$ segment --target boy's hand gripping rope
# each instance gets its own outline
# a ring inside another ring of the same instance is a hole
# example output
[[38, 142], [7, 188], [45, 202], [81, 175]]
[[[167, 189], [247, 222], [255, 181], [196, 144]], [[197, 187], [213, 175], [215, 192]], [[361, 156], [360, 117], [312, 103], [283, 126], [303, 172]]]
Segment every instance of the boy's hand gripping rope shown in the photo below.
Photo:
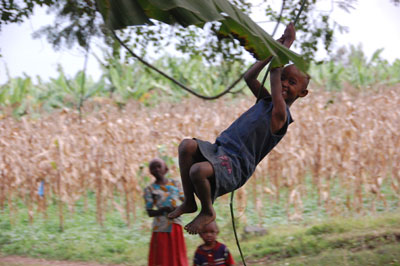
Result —
[[[241, 258], [244, 266], [246, 266], [246, 264], [241, 248], [239, 240], [237, 235], [234, 217], [233, 204], [234, 195], [234, 191], [231, 192], [230, 207], [231, 217], [234, 234]], [[257, 96], [257, 100], [258, 100], [261, 89], [263, 87], [269, 72], [270, 72], [271, 66], [271, 64], [269, 64], [267, 71], [264, 77], [260, 86], [259, 91]], [[307, 0], [303, 0], [302, 3], [302, 4], [297, 15], [295, 19], [294, 24], [295, 25], [298, 20], [301, 13], [304, 8], [306, 1]], [[277, 26], [278, 25], [280, 20], [279, 18]], [[283, 6], [282, 9], [283, 11]], [[281, 13], [282, 15], [282, 10]], [[275, 34], [275, 29], [274, 32]]]
[[[271, 69], [271, 64], [269, 64], [269, 65], [263, 79], [258, 93], [260, 94], [261, 89], [264, 85], [267, 77]], [[307, 0], [303, 0], [302, 3], [302, 4], [296, 17], [293, 23], [294, 23], [295, 26], [297, 22], [301, 13], [304, 8], [306, 1]], [[278, 27], [275, 27], [274, 32], [274, 34], [277, 28]], [[279, 18], [277, 26], [278, 25], [280, 20]], [[259, 96], [259, 94], [257, 97], [257, 101]], [[272, 60], [274, 58], [271, 58], [271, 62]], [[281, 14], [282, 16], [282, 11]], [[283, 8], [282, 9], [283, 11]]]

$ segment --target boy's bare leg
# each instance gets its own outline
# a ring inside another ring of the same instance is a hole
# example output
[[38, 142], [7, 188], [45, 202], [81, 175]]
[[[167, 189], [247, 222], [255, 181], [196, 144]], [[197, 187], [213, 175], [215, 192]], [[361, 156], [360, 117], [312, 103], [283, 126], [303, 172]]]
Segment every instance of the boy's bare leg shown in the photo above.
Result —
[[190, 170], [190, 177], [193, 185], [195, 189], [196, 194], [199, 199], [201, 203], [201, 210], [199, 214], [195, 218], [192, 222], [185, 226], [185, 229], [191, 234], [196, 234], [200, 232], [203, 226], [215, 220], [216, 214], [212, 204], [211, 193], [211, 187], [209, 179], [214, 177], [214, 171], [212, 165], [207, 161], [203, 161], [205, 162], [200, 162], [193, 165]]
[[192, 213], [197, 211], [197, 207], [196, 202], [194, 196], [194, 188], [189, 174], [191, 166], [198, 160], [199, 154], [198, 146], [196, 141], [192, 139], [185, 139], [180, 143], [178, 151], [179, 151], [179, 164], [182, 183], [185, 198], [183, 203], [175, 209], [175, 210], [168, 214], [168, 218], [172, 219], [176, 218], [185, 213]]

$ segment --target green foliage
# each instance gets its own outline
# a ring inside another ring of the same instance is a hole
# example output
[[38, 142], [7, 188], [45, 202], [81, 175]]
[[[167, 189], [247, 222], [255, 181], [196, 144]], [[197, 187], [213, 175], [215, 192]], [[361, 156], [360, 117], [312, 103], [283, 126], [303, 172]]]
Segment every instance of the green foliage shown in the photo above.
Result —
[[[21, 213], [16, 220], [16, 224], [12, 226], [7, 218], [8, 209], [1, 211], [0, 226], [1, 230], [0, 237], [0, 252], [4, 254], [9, 254], [26, 255], [34, 257], [45, 257], [49, 259], [93, 261], [119, 263], [127, 261], [137, 261], [139, 265], [144, 265], [146, 260], [147, 244], [149, 240], [150, 232], [146, 229], [147, 234], [143, 234], [142, 225], [147, 223], [146, 218], [142, 215], [132, 228], [128, 228], [122, 220], [118, 213], [108, 214], [105, 225], [102, 229], [95, 220], [95, 199], [93, 194], [89, 194], [89, 209], [85, 210], [81, 201], [77, 203], [76, 208], [74, 213], [69, 213], [66, 217], [64, 232], [60, 232], [57, 217], [57, 205], [50, 205], [48, 211], [48, 220], [38, 216], [33, 225], [28, 225], [26, 213]], [[26, 211], [25, 206], [21, 205], [20, 211]], [[66, 214], [68, 210], [64, 210]]]
[[340, 91], [345, 85], [349, 85], [360, 90], [365, 90], [377, 89], [382, 86], [391, 86], [400, 83], [400, 61], [398, 58], [391, 64], [380, 56], [382, 49], [377, 50], [369, 60], [367, 58], [360, 47], [351, 46], [349, 51], [344, 50], [340, 51], [340, 55], [326, 63], [320, 64], [312, 64], [310, 70], [313, 83], [328, 90], [333, 90]]
[[[290, 258], [298, 258], [306, 256], [314, 256], [329, 250], [335, 252], [334, 250], [362, 250], [368, 248], [377, 248], [383, 245], [391, 245], [398, 241], [397, 236], [400, 224], [392, 225], [387, 224], [387, 219], [392, 220], [391, 214], [382, 219], [371, 218], [357, 219], [337, 219], [331, 222], [326, 220], [323, 224], [316, 224], [311, 226], [280, 226], [272, 228], [267, 236], [259, 237], [243, 244], [245, 254], [252, 254], [252, 256], [257, 258], [268, 257], [274, 261]], [[331, 228], [321, 235], [319, 231], [316, 235], [315, 228]], [[346, 230], [336, 230], [337, 226], [339, 228], [346, 228]], [[376, 221], [373, 223], [369, 223], [370, 220]]]
[[[114, 98], [117, 102], [124, 103], [128, 100], [134, 99], [149, 105], [157, 104], [164, 100], [171, 101], [180, 101], [182, 97], [186, 97], [190, 94], [176, 84], [166, 79], [160, 75], [146, 68], [139, 62], [135, 62], [130, 64], [116, 58], [109, 56], [103, 70], [105, 82], [110, 85], [110, 90]], [[215, 95], [221, 92], [236, 79], [242, 74], [243, 66], [239, 62], [229, 63], [221, 62], [220, 64], [210, 65], [204, 62], [201, 57], [197, 56], [188, 59], [177, 57], [162, 57], [152, 63], [155, 66], [200, 94], [210, 96]], [[243, 82], [238, 85], [238, 88], [242, 88], [244, 84]]]
[[[43, 27], [34, 34], [35, 38], [44, 36], [55, 48], [70, 47], [77, 43], [86, 50], [90, 45], [91, 40], [98, 37], [103, 38], [112, 47], [114, 42], [105, 31], [103, 20], [97, 9], [95, 0], [60, 1], [46, 0], [30, 0], [18, 1], [6, 0], [0, 2], [0, 31], [2, 25], [10, 23], [18, 23], [31, 16], [33, 11], [36, 6], [48, 7], [48, 12], [55, 15], [55, 22]], [[176, 25], [170, 26], [164, 23], [153, 21], [154, 26], [143, 26], [133, 27], [126, 31], [124, 40], [137, 48], [136, 52], [142, 55], [151, 47], [158, 51], [168, 46], [173, 47], [187, 55], [199, 55], [205, 58], [210, 62], [215, 62], [221, 60], [243, 60], [244, 49], [241, 49], [240, 42], [231, 39], [219, 38], [217, 33], [222, 23], [218, 22], [206, 22], [202, 29], [192, 26], [185, 27]], [[329, 52], [331, 48], [331, 42], [336, 32], [346, 30], [341, 24], [328, 16], [324, 10], [317, 9], [318, 0], [306, 1], [305, 7], [296, 25], [297, 31], [297, 45], [301, 50], [302, 56], [308, 60], [312, 59], [320, 43]], [[275, 22], [279, 19], [285, 25], [295, 20], [302, 0], [288, 0], [282, 1], [282, 17], [276, 6], [265, 0], [252, 1], [246, 0], [213, 0], [218, 6], [218, 12], [223, 10], [232, 17], [228, 9], [224, 8], [228, 2], [249, 17], [256, 10], [264, 10], [265, 18], [260, 18], [261, 21]], [[216, 9], [206, 5], [209, 1], [193, 1], [175, 1], [181, 3], [185, 2], [189, 7], [196, 6], [203, 11], [201, 15], [207, 17], [221, 17], [220, 13], [211, 12]], [[169, 1], [157, 1], [142, 0], [138, 1], [122, 1], [133, 6], [138, 3], [156, 6], [169, 7]], [[334, 1], [332, 8], [339, 8], [349, 12], [356, 0]], [[116, 17], [126, 24], [132, 20], [137, 19], [142, 12], [131, 16]], [[155, 12], [153, 8], [148, 9], [156, 13], [150, 16], [160, 16], [161, 21], [168, 21], [168, 17], [162, 16], [163, 12]], [[227, 28], [237, 29], [231, 22], [227, 22]], [[99, 9], [104, 11], [103, 1], [99, 0]], [[118, 1], [110, 1], [111, 6], [115, 6]], [[394, 5], [398, 4], [398, 0], [391, 0]], [[190, 16], [190, 20], [199, 19], [194, 16]], [[250, 23], [249, 27], [253, 32], [253, 27]], [[126, 10], [120, 8], [121, 12]]]
[[152, 19], [160, 21], [171, 25], [178, 24], [184, 27], [191, 25], [195, 25], [201, 28], [208, 22], [218, 21], [221, 25], [217, 31], [217, 35], [223, 38], [234, 38], [238, 40], [244, 48], [260, 60], [274, 55], [278, 65], [291, 61], [297, 65], [304, 72], [307, 68], [305, 61], [298, 55], [277, 42], [258, 25], [239, 9], [226, 0], [195, 1], [185, 0], [181, 0], [170, 2], [147, 0], [137, 1], [97, 0], [97, 3], [107, 26], [114, 30], [136, 25], [153, 25]]
[[21, 23], [24, 19], [29, 17], [32, 13], [35, 6], [37, 5], [41, 6], [54, 4], [57, 1], [49, 0], [25, 0], [21, 1], [7, 0], [2, 0], [0, 4], [0, 15], [1, 13], [0, 22], [0, 31], [3, 24], [16, 23]]
[[[103, 64], [103, 74], [98, 81], [94, 81], [89, 77], [85, 77], [83, 72], [79, 72], [73, 77], [66, 77], [62, 69], [58, 68], [59, 76], [44, 83], [39, 77], [36, 83], [29, 77], [10, 78], [7, 83], [0, 86], [0, 104], [3, 113], [10, 113], [18, 117], [26, 114], [37, 115], [43, 111], [50, 112], [55, 109], [66, 108], [78, 108], [81, 102], [96, 97], [104, 97], [111, 98], [118, 104], [122, 106], [128, 101], [133, 99], [150, 106], [159, 104], [164, 101], [180, 101], [184, 97], [188, 97], [190, 94], [177, 85], [145, 67], [139, 62], [128, 63], [131, 58], [121, 58], [108, 54]], [[400, 83], [400, 59], [395, 60], [392, 64], [380, 57], [381, 50], [376, 51], [371, 59], [367, 59], [360, 47], [350, 47], [350, 51], [345, 51], [339, 56], [329, 62], [318, 64], [312, 64], [309, 73], [312, 77], [311, 83], [322, 90], [339, 91], [349, 85], [361, 91], [376, 90], [383, 86], [391, 86]], [[223, 62], [210, 64], [200, 56], [193, 56], [189, 58], [163, 56], [151, 63], [157, 67], [200, 94], [210, 96], [216, 95], [221, 92], [244, 72], [248, 67], [239, 61]], [[249, 93], [244, 82], [242, 80], [235, 88], [233, 92]], [[229, 94], [223, 97], [235, 97], [236, 94]], [[261, 72], [260, 79], [265, 75]], [[268, 87], [269, 82], [265, 82]]]
[[104, 78], [109, 82], [110, 86], [110, 91], [113, 95], [117, 102], [125, 102], [129, 99], [135, 99], [141, 101], [145, 101], [150, 96], [149, 92], [153, 89], [155, 85], [154, 81], [149, 74], [147, 69], [144, 68], [137, 62], [133, 64], [127, 64], [120, 61], [111, 57], [108, 59], [108, 63], [107, 67], [104, 67]]
[[[5, 113], [10, 106], [12, 114], [17, 117], [27, 114], [35, 115], [45, 111], [49, 112], [55, 109], [66, 108], [76, 108], [81, 99], [85, 100], [92, 97], [100, 95], [104, 95], [106, 86], [102, 78], [96, 83], [90, 78], [85, 80], [82, 72], [78, 72], [73, 78], [68, 79], [59, 67], [59, 74], [58, 78], [52, 78], [49, 82], [43, 83], [39, 77], [37, 84], [33, 83], [30, 77], [9, 78], [8, 82], [0, 87], [0, 105]], [[84, 78], [83, 89], [81, 86]]]
[[[269, 265], [282, 265], [301, 266], [305, 265], [312, 266], [318, 266], [322, 265], [327, 266], [348, 265], [348, 266], [371, 265], [400, 265], [400, 245], [396, 244], [384, 244], [374, 249], [353, 251], [345, 249], [329, 249], [317, 255], [304, 255], [277, 261], [269, 263]], [[247, 265], [253, 265], [252, 263]]]
[[340, 227], [340, 224], [330, 223], [325, 223], [321, 224], [313, 226], [309, 229], [306, 232], [307, 235], [318, 235], [334, 233], [341, 233], [346, 231], [346, 229]]
[[[125, 40], [135, 47], [144, 50], [148, 47], [155, 47], [156, 50], [161, 49], [166, 46], [172, 46], [182, 53], [193, 55], [201, 55], [210, 62], [218, 61], [221, 57], [225, 60], [241, 60], [244, 53], [244, 49], [240, 49], [240, 41], [234, 41], [230, 38], [220, 38], [221, 28], [227, 28], [225, 33], [235, 28], [231, 21], [228, 21], [228, 26], [221, 25], [221, 22], [209, 22], [205, 23], [202, 29], [191, 26], [185, 27], [177, 25], [170, 27], [163, 23], [152, 21], [155, 26], [139, 26], [130, 28], [125, 34]], [[340, 22], [334, 21], [323, 11], [317, 8], [317, 1], [306, 1], [305, 6], [303, 11], [296, 24], [297, 36], [297, 40], [294, 45], [300, 48], [302, 57], [308, 61], [312, 60], [320, 43], [328, 53], [331, 48], [331, 43], [335, 33], [345, 31], [345, 27], [341, 26]], [[254, 1], [240, 0], [230, 0], [229, 2], [246, 14], [251, 15], [256, 10], [264, 10], [265, 18], [258, 19], [264, 22], [278, 22], [279, 18], [282, 24], [287, 25], [290, 21], [295, 22], [302, 0], [288, 0], [282, 1], [282, 13], [278, 10], [276, 6], [265, 0]], [[354, 0], [349, 1], [336, 1], [332, 8], [339, 8], [349, 12], [353, 8]], [[268, 32], [271, 36], [275, 32]], [[232, 35], [236, 34], [234, 29]]]
[[39, 96], [35, 93], [32, 93], [37, 87], [32, 84], [31, 78], [27, 77], [23, 78], [19, 77], [20, 78], [10, 79], [8, 83], [1, 87], [0, 96], [0, 105], [3, 107], [11, 107], [12, 114], [16, 116], [20, 116], [25, 114], [28, 112], [34, 112], [38, 108], [40, 104], [38, 100], [35, 96]]
[[38, 38], [42, 36], [45, 36], [55, 49], [60, 49], [64, 47], [70, 48], [76, 44], [86, 49], [89, 47], [91, 39], [96, 36], [102, 36], [101, 25], [99, 15], [96, 9], [95, 2], [90, 0], [80, 0], [76, 1], [62, 0], [60, 1], [46, 1], [50, 11], [55, 13], [56, 17], [55, 23], [43, 27], [34, 33], [34, 37]]

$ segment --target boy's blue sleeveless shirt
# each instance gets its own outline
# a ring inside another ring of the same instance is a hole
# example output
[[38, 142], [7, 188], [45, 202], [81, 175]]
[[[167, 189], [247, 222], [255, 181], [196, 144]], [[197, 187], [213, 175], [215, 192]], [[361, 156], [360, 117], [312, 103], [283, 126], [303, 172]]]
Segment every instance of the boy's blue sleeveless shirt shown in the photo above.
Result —
[[213, 166], [215, 174], [215, 184], [213, 184], [213, 199], [219, 196], [232, 191], [240, 187], [250, 178], [259, 162], [275, 147], [286, 133], [289, 124], [293, 122], [288, 106], [287, 109], [287, 121], [278, 134], [273, 134], [270, 128], [272, 109], [273, 105], [270, 97], [260, 100], [247, 111], [243, 114], [218, 136], [214, 144], [196, 139], [199, 145], [200, 150], [203, 155]]

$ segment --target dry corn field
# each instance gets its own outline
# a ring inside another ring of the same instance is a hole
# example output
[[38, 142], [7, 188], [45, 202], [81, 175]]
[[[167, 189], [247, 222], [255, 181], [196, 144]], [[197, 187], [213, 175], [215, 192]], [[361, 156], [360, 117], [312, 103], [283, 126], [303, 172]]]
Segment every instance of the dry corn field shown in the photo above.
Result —
[[[122, 111], [104, 99], [86, 103], [82, 120], [76, 111], [65, 110], [35, 119], [26, 117], [18, 121], [7, 116], [0, 121], [0, 179], [0, 208], [9, 207], [11, 219], [19, 211], [14, 201], [21, 198], [28, 207], [31, 223], [36, 213], [45, 212], [51, 199], [57, 198], [60, 210], [66, 205], [72, 211], [77, 200], [85, 198], [89, 189], [96, 194], [97, 221], [101, 224], [110, 205], [120, 212], [128, 225], [132, 223], [137, 209], [143, 207], [142, 193], [143, 185], [143, 165], [154, 157], [159, 156], [159, 146], [163, 144], [169, 157], [177, 158], [177, 145], [183, 138], [196, 137], [211, 141], [236, 118], [255, 102], [253, 97], [243, 97], [243, 99], [229, 100], [225, 98], [210, 102], [190, 98], [179, 104], [166, 103], [154, 108], [143, 107], [136, 102], [129, 103]], [[386, 206], [386, 198], [381, 189], [383, 183], [390, 184], [392, 191], [400, 204], [400, 86], [362, 95], [352, 92], [332, 93], [316, 91], [295, 103], [290, 110], [295, 121], [289, 128], [287, 136], [261, 163], [248, 183], [238, 192], [239, 210], [245, 209], [248, 195], [254, 195], [254, 206], [258, 210], [272, 199], [279, 200], [281, 190], [288, 191], [286, 203], [288, 219], [302, 219], [303, 200], [311, 190], [305, 186], [306, 176], [311, 176], [314, 191], [318, 196], [318, 203], [325, 207], [328, 214], [335, 215], [347, 210], [362, 212], [366, 209], [374, 211], [378, 202]], [[342, 195], [339, 199], [332, 192], [332, 182], [339, 184]], [[171, 176], [179, 178], [177, 165], [169, 165]], [[38, 185], [44, 181], [44, 196], [38, 196]], [[369, 206], [362, 205], [365, 198], [371, 199]], [[114, 199], [116, 191], [121, 196], [119, 200]], [[59, 211], [59, 219], [63, 222], [63, 212]]]

